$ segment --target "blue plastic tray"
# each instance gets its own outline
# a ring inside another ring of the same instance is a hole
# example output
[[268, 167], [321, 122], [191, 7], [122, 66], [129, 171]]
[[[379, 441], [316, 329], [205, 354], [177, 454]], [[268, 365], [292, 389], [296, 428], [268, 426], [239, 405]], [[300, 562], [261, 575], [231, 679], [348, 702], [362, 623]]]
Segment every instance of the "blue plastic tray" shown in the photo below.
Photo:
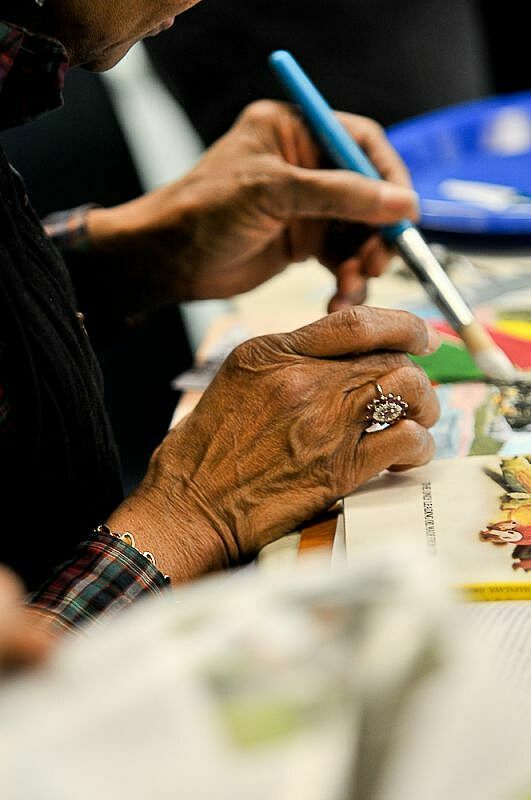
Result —
[[[388, 136], [407, 164], [421, 203], [421, 226], [429, 230], [470, 234], [531, 236], [531, 91], [492, 97], [439, 110], [407, 120], [388, 129]], [[492, 207], [493, 203], [470, 198], [471, 181], [512, 187], [516, 192], [503, 207]], [[455, 199], [456, 187], [467, 194], [467, 199]], [[447, 184], [448, 179], [457, 183]]]

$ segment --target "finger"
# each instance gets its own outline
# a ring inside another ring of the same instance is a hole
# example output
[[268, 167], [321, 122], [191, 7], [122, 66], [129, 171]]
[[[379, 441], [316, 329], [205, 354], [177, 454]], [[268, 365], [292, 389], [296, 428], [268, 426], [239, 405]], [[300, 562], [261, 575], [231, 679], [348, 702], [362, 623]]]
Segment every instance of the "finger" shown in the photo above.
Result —
[[360, 261], [360, 269], [363, 275], [369, 278], [378, 277], [384, 273], [388, 267], [395, 254], [392, 248], [384, 242], [379, 235], [374, 235], [365, 242], [359, 253]]
[[[385, 241], [369, 227], [362, 224], [340, 223], [335, 225], [329, 224], [330, 232], [326, 239], [323, 250], [319, 255], [320, 262], [334, 273], [346, 263], [355, 265], [357, 271], [368, 277], [375, 277], [382, 272], [395, 253], [394, 248]], [[339, 230], [339, 235], [335, 232]]]
[[6, 612], [14, 607], [21, 601], [23, 594], [22, 585], [17, 576], [6, 567], [0, 566], [0, 628], [4, 620]]
[[364, 482], [385, 469], [404, 469], [424, 465], [432, 459], [435, 451], [435, 443], [429, 432], [422, 426], [412, 420], [405, 419], [382, 431], [362, 436], [356, 447], [354, 463], [361, 465], [355, 477], [356, 486]]
[[291, 352], [312, 357], [323, 358], [382, 350], [400, 351], [419, 355], [434, 352], [440, 345], [439, 335], [421, 319], [405, 311], [381, 309], [364, 306], [356, 306], [337, 312], [293, 332], [279, 336], [280, 345]]
[[353, 305], [358, 305], [365, 302], [367, 294], [367, 282], [364, 276], [360, 275], [359, 268], [356, 263], [351, 264], [350, 262], [357, 262], [357, 259], [350, 259], [349, 262], [345, 262], [337, 272], [336, 276], [337, 282], [337, 292], [330, 300], [328, 306], [328, 311], [332, 312], [347, 308]]
[[[438, 398], [425, 372], [410, 360], [407, 365], [401, 366], [379, 377], [377, 381], [382, 390], [384, 395], [391, 394], [398, 399], [406, 402], [408, 406], [406, 413], [408, 418], [427, 428], [432, 427], [438, 419], [440, 414], [440, 407]], [[355, 391], [356, 399], [359, 404], [359, 411], [353, 412], [367, 426], [364, 412], [367, 405], [380, 395], [373, 383]]]
[[[260, 144], [266, 143], [279, 149], [283, 156], [289, 163], [310, 166], [315, 162], [318, 149], [315, 137], [309, 133], [307, 125], [301, 122], [300, 113], [296, 106], [289, 103], [266, 100], [260, 100], [248, 105], [241, 115], [237, 124], [249, 127], [258, 137]], [[383, 178], [406, 187], [411, 187], [411, 180], [408, 170], [400, 156], [390, 143], [383, 128], [375, 121], [366, 117], [343, 112], [336, 112], [338, 118], [352, 136], [365, 151]]]
[[338, 219], [354, 222], [362, 222], [374, 225], [383, 225], [396, 222], [405, 217], [410, 218], [418, 216], [418, 198], [415, 192], [396, 183], [368, 178], [353, 172], [342, 170], [317, 170], [284, 165], [275, 180], [271, 179], [265, 186], [268, 203], [266, 210], [271, 216], [288, 220], [294, 217], [325, 219]]
[[365, 152], [374, 165], [381, 176], [387, 180], [392, 181], [407, 187], [411, 187], [411, 180], [409, 172], [404, 162], [389, 141], [383, 128], [374, 120], [361, 116], [338, 111], [338, 118]]
[[36, 665], [45, 661], [51, 650], [54, 641], [51, 636], [43, 630], [33, 627], [25, 621], [22, 614], [16, 616], [11, 626], [5, 632], [0, 641], [0, 666], [11, 669], [26, 666]]
[[372, 228], [362, 223], [352, 223], [338, 220], [321, 224], [327, 225], [326, 234], [322, 243], [322, 248], [318, 255], [321, 263], [332, 271], [344, 262], [353, 257], [358, 256], [367, 240], [375, 235]]
[[365, 302], [367, 295], [367, 277], [378, 277], [385, 271], [393, 257], [392, 253], [384, 244], [379, 236], [373, 236], [363, 245], [358, 255], [348, 258], [335, 268], [334, 273], [336, 275], [337, 291], [329, 303], [328, 308], [329, 312], [337, 311], [343, 308]]

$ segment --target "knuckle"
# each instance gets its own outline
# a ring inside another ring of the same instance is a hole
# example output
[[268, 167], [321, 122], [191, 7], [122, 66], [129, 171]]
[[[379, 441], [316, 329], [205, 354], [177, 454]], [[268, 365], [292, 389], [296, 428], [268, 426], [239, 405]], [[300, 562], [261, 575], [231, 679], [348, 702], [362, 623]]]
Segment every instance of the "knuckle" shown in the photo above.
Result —
[[255, 365], [262, 359], [261, 346], [261, 336], [248, 340], [235, 347], [226, 360], [224, 365], [230, 370], [236, 370], [247, 369]]
[[[305, 366], [304, 360], [287, 356], [283, 347], [282, 337], [278, 335], [257, 337], [238, 345], [227, 358], [224, 365], [224, 374], [226, 379], [233, 382], [234, 386], [243, 380], [245, 384], [254, 394], [257, 404], [267, 406], [277, 415], [286, 420], [291, 419], [295, 422], [305, 423], [315, 436], [320, 426], [314, 414], [318, 392], [315, 383]], [[307, 425], [310, 417], [313, 421], [311, 425]]]
[[386, 136], [384, 127], [372, 117], [346, 112], [338, 112], [338, 115], [350, 129], [357, 140], [361, 140], [375, 136]]
[[303, 408], [308, 408], [312, 401], [313, 389], [302, 369], [293, 368], [288, 370], [281, 370], [275, 377], [275, 389], [284, 408], [292, 410]]
[[440, 411], [439, 401], [427, 375], [422, 368], [407, 359], [409, 364], [396, 373], [396, 391], [402, 393], [412, 412], [422, 417], [422, 424], [431, 426], [437, 421]]
[[396, 311], [396, 317], [401, 327], [407, 330], [412, 330], [416, 331], [421, 329], [425, 329], [425, 325], [421, 319], [414, 314], [408, 311], [400, 309]]
[[277, 205], [291, 215], [298, 215], [302, 209], [305, 192], [304, 180], [298, 172], [296, 168], [289, 164], [282, 162], [278, 162], [274, 171], [274, 178], [272, 189], [275, 194], [275, 201]]
[[401, 385], [405, 385], [413, 398], [418, 402], [423, 403], [428, 395], [433, 394], [433, 389], [429, 380], [424, 370], [413, 362], [406, 356], [404, 357], [408, 363], [400, 370], [397, 376], [397, 382]]
[[251, 173], [241, 174], [240, 185], [252, 207], [274, 218], [282, 218], [291, 213], [296, 213], [300, 203], [300, 184], [295, 175], [292, 167], [274, 159], [265, 157], [260, 164], [257, 160]]
[[371, 320], [366, 308], [362, 306], [352, 306], [338, 312], [340, 326], [346, 330], [350, 338], [352, 338], [353, 346], [370, 338], [371, 332]]
[[404, 451], [407, 452], [409, 458], [419, 458], [426, 454], [431, 452], [430, 443], [431, 437], [427, 430], [412, 420], [404, 419], [399, 424], [401, 428], [401, 432], [404, 442]]
[[363, 178], [358, 181], [358, 194], [360, 205], [360, 210], [367, 212], [374, 212], [379, 211], [383, 203], [382, 194], [382, 189], [379, 182], [368, 178]]
[[374, 137], [379, 137], [384, 138], [386, 134], [384, 129], [382, 125], [377, 121], [371, 118], [367, 117], [362, 117], [361, 120], [362, 124], [367, 135]]
[[285, 345], [286, 335], [275, 334], [256, 337], [248, 340], [237, 346], [230, 354], [225, 362], [225, 369], [230, 373], [246, 373], [246, 379], [259, 378], [262, 382], [262, 390], [279, 404], [284, 399], [287, 405], [292, 405], [293, 401], [307, 395], [309, 383], [302, 364], [288, 357]]
[[271, 120], [272, 116], [278, 114], [281, 105], [275, 101], [264, 99], [260, 99], [249, 104], [244, 110], [241, 117], [252, 124], [259, 124]]
[[424, 351], [428, 344], [428, 330], [424, 321], [414, 314], [404, 310], [391, 311], [393, 318], [391, 323], [396, 330], [396, 342], [405, 345], [410, 352], [420, 353]]
[[378, 360], [377, 368], [382, 376], [386, 373], [389, 373], [408, 368], [411, 362], [407, 355], [398, 351], [389, 351], [375, 355]]
[[359, 386], [368, 386], [368, 392], [372, 385], [374, 394], [378, 383], [384, 388], [384, 392], [394, 392], [393, 386], [388, 388], [391, 382], [390, 375], [407, 365], [407, 358], [398, 352], [373, 349], [369, 346], [365, 352], [354, 355], [352, 361], [356, 376], [365, 382]]

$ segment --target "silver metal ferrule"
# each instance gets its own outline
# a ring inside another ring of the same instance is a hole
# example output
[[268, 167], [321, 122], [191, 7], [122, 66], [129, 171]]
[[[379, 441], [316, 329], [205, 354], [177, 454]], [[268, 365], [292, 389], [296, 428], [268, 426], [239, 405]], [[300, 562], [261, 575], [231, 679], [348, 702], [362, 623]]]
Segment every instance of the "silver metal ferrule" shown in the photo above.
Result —
[[457, 332], [474, 321], [474, 315], [461, 295], [435, 257], [417, 228], [411, 227], [399, 234], [394, 241], [397, 251], [418, 279], [434, 302], [453, 327]]

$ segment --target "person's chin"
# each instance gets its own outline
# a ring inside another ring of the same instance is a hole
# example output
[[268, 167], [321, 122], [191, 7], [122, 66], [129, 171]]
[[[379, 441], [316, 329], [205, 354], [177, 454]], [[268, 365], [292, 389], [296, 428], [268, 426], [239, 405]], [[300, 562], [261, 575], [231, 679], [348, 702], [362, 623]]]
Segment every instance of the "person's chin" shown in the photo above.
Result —
[[112, 48], [97, 56], [95, 56], [81, 65], [86, 70], [92, 72], [104, 72], [109, 70], [121, 61], [135, 43], [135, 41]]
[[[92, 72], [103, 72], [113, 68], [116, 64], [120, 62], [129, 51], [139, 40], [135, 40], [117, 45], [93, 57], [82, 64], [83, 68]], [[141, 38], [147, 38], [155, 36], [171, 27], [174, 22], [174, 18], [166, 20], [154, 29], [147, 33]]]

